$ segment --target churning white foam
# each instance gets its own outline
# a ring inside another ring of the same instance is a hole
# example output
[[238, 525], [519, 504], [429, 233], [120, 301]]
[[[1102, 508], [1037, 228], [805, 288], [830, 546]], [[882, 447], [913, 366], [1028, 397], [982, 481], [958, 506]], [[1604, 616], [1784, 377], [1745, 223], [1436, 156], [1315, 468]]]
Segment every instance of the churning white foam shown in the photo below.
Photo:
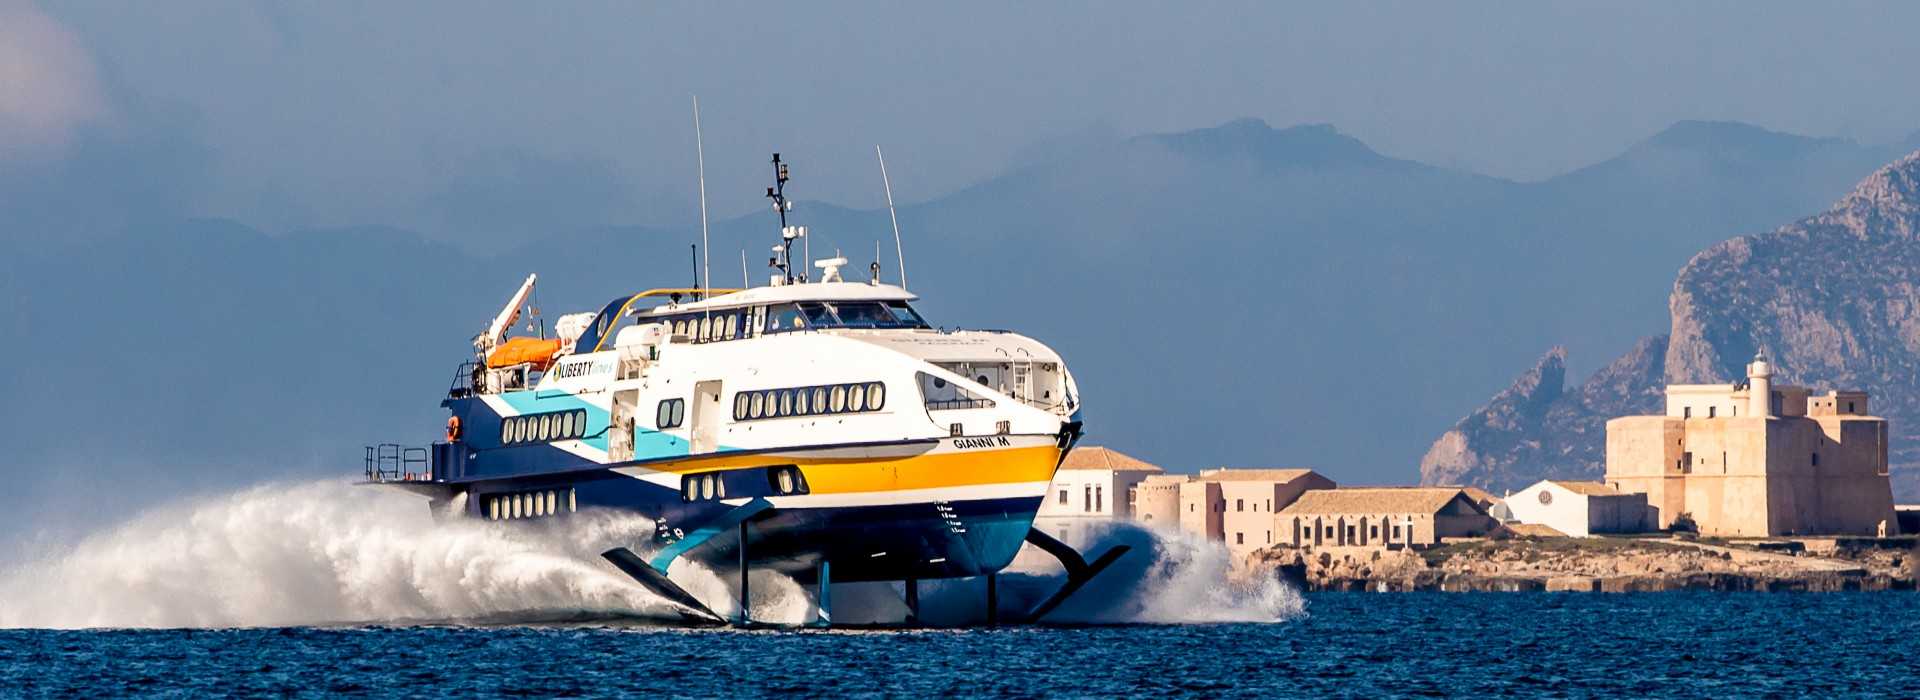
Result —
[[[423, 498], [391, 490], [322, 482], [263, 485], [224, 495], [191, 499], [155, 509], [83, 539], [67, 550], [10, 567], [0, 574], [0, 627], [209, 627], [546, 618], [587, 615], [681, 618], [677, 608], [636, 585], [597, 556], [604, 548], [650, 543], [655, 526], [646, 519], [597, 511], [533, 527], [454, 518], [435, 523]], [[671, 567], [672, 579], [724, 612], [729, 588], [718, 576], [687, 561]], [[755, 577], [770, 616], [800, 617], [790, 599], [795, 588]]]
[[[152, 509], [61, 549], [0, 570], [0, 627], [213, 627], [465, 621], [533, 621], [596, 617], [683, 618], [678, 607], [655, 596], [603, 561], [597, 553], [618, 545], [637, 549], [653, 540], [654, 524], [646, 518], [597, 510], [549, 522], [496, 523], [458, 518], [435, 522], [422, 498], [392, 490], [321, 482], [265, 485]], [[1117, 543], [1135, 548], [1048, 618], [1048, 622], [1125, 623], [1260, 622], [1290, 619], [1304, 607], [1298, 594], [1271, 576], [1232, 576], [1231, 556], [1217, 543], [1128, 526], [1114, 526], [1079, 544], [1091, 556]], [[753, 612], [757, 621], [794, 624], [813, 619], [812, 587], [767, 571], [752, 576]], [[978, 579], [923, 583], [923, 617], [932, 624], [963, 624], [983, 618], [983, 592]], [[896, 584], [853, 584], [834, 586], [835, 620], [895, 622], [905, 615]], [[732, 580], [684, 560], [671, 567], [671, 579], [724, 615], [734, 613]], [[1003, 610], [1027, 609], [1059, 587], [1062, 575], [1044, 572], [1002, 575]]]

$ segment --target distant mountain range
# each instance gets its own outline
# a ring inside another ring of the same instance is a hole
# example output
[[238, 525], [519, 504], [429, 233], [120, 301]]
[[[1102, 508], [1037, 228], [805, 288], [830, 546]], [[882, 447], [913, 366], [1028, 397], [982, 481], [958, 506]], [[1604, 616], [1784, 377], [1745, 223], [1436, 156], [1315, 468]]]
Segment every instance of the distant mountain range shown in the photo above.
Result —
[[[1565, 345], [1573, 358], [1615, 356], [1634, 338], [1667, 325], [1664, 288], [1695, 250], [1819, 207], [1902, 149], [1786, 135], [1734, 123], [1682, 122], [1606, 162], [1542, 182], [1515, 182], [1388, 157], [1324, 124], [1277, 129], [1252, 119], [1209, 128], [1064, 151], [950, 195], [900, 208], [911, 286], [935, 324], [1019, 328], [1064, 352], [1086, 394], [1092, 438], [1178, 470], [1221, 464], [1311, 464], [1349, 483], [1401, 481], [1437, 432], [1546, 346]], [[8, 476], [35, 493], [129, 498], [269, 476], [355, 473], [361, 444], [382, 440], [427, 441], [439, 433], [438, 398], [478, 329], [525, 272], [541, 272], [540, 304], [550, 315], [594, 308], [622, 291], [687, 282], [694, 232], [622, 227], [570, 231], [506, 252], [479, 254], [398, 230], [373, 227], [272, 236], [231, 221], [186, 218], [159, 205], [109, 216], [121, 191], [146, 204], [164, 200], [163, 172], [117, 174], [96, 156], [55, 192], [24, 178], [3, 180], [0, 269], [10, 361], [0, 364], [0, 436], [9, 444]], [[812, 227], [816, 257], [838, 248], [863, 269], [877, 242], [892, 239], [886, 213], [802, 202], [795, 219]], [[757, 281], [774, 233], [770, 214], [716, 221], [713, 272], [717, 285], [735, 281], [742, 247]], [[879, 258], [893, 279], [890, 249]]]
[[1897, 494], [1904, 499], [1920, 498], [1920, 151], [1876, 170], [1824, 212], [1763, 234], [1743, 236], [1711, 245], [1688, 261], [1670, 288], [1671, 334], [1649, 339], [1571, 392], [1564, 387], [1563, 350], [1555, 349], [1487, 405], [1460, 421], [1433, 445], [1420, 466], [1423, 482], [1468, 483], [1491, 488], [1517, 488], [1542, 477], [1596, 478], [1604, 471], [1604, 420], [1618, 415], [1659, 413], [1664, 384], [1726, 382], [1738, 379], [1755, 352], [1766, 352], [1782, 381], [1816, 389], [1856, 388], [1870, 391], [1873, 412], [1891, 419], [1891, 454]]

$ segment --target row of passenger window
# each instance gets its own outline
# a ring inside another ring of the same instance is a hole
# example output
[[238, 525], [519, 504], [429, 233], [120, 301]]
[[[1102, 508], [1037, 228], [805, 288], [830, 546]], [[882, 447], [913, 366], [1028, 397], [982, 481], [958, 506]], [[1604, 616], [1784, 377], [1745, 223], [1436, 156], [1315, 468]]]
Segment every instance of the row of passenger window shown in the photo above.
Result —
[[483, 512], [489, 520], [511, 520], [550, 516], [562, 513], [577, 512], [577, 501], [574, 489], [570, 488], [563, 490], [550, 490], [500, 494], [484, 497]]
[[[709, 472], [705, 473], [684, 475], [681, 484], [682, 499], [686, 502], [717, 500], [728, 497], [726, 480], [723, 476], [727, 472]], [[764, 473], [767, 480], [766, 493], [773, 495], [798, 495], [810, 492], [803, 475], [795, 465], [785, 465], [767, 468]], [[749, 482], [746, 486], [757, 493], [739, 494], [741, 496], [758, 495], [757, 489]]]
[[857, 383], [743, 392], [736, 393], [734, 420], [744, 420], [879, 411], [884, 408], [886, 396], [884, 384], [880, 382]]
[[573, 410], [512, 417], [505, 418], [502, 423], [501, 444], [506, 445], [582, 438], [586, 433], [587, 416], [585, 410]]
[[697, 343], [742, 339], [749, 336], [748, 310], [736, 309], [662, 319], [669, 325], [671, 335], [686, 337]]

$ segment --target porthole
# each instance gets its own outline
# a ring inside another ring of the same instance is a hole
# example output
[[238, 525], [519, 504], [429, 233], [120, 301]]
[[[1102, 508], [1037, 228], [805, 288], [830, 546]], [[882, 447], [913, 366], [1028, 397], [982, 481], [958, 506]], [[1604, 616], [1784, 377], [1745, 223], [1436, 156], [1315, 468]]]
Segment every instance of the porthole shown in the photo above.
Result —
[[685, 413], [685, 401], [682, 399], [674, 399], [672, 402], [672, 424], [677, 427], [684, 423]]
[[511, 442], [516, 443], [524, 442], [526, 439], [527, 421], [521, 417], [516, 417], [512, 419], [514, 425], [513, 432], [513, 436]]
[[729, 339], [734, 339], [738, 337], [737, 333], [740, 317], [736, 314], [727, 316], [726, 325], [726, 337]]
[[516, 496], [507, 496], [509, 513], [508, 519], [517, 519], [521, 517], [522, 507], [521, 499]]
[[725, 480], [718, 474], [713, 474], [712, 477], [715, 488], [715, 498], [726, 498], [726, 487]]
[[540, 416], [537, 420], [535, 441], [546, 441], [550, 439], [552, 435], [552, 427], [553, 417], [550, 413]]
[[499, 497], [493, 497], [488, 500], [489, 505], [488, 510], [489, 519], [497, 521], [501, 519], [501, 503]]
[[705, 475], [700, 479], [701, 487], [701, 499], [712, 499], [715, 495], [715, 481], [711, 475]]
[[852, 412], [863, 412], [866, 408], [864, 385], [853, 385], [849, 387], [848, 410]]
[[569, 487], [567, 494], [567, 508], [568, 512], [577, 512], [577, 494], [575, 489]]
[[878, 411], [884, 408], [885, 400], [885, 391], [884, 384], [880, 382], [872, 382], [867, 385], [867, 403], [870, 410]]
[[750, 397], [749, 392], [737, 392], [734, 408], [734, 418], [737, 420], [745, 420], [748, 416], [748, 412]]
[[699, 339], [702, 343], [712, 339], [711, 331], [712, 329], [712, 319], [709, 315], [708, 317], [703, 317], [699, 324]]
[[812, 391], [811, 409], [813, 414], [823, 414], [828, 412], [828, 390], [824, 387], [815, 387]]
[[794, 391], [795, 397], [795, 401], [794, 414], [802, 416], [811, 415], [811, 411], [809, 399], [811, 395], [810, 391], [806, 389], [799, 389]]
[[553, 491], [547, 491], [545, 495], [545, 510], [550, 515], [556, 513], [557, 501], [557, 494]]
[[787, 389], [779, 391], [779, 410], [778, 415], [783, 417], [793, 415], [793, 390]]
[[749, 418], [756, 419], [762, 417], [765, 399], [764, 392], [753, 392], [751, 398], [749, 409]]
[[784, 468], [777, 471], [776, 481], [778, 488], [778, 492], [783, 495], [790, 494], [794, 491], [794, 482], [792, 473]]
[[830, 408], [830, 412], [835, 413], [846, 411], [847, 399], [846, 385], [837, 385], [831, 388]]
[[529, 496], [529, 508], [531, 516], [536, 517], [545, 515], [544, 506], [544, 499], [540, 498], [538, 494], [533, 494]]
[[502, 419], [501, 426], [500, 441], [502, 445], [509, 444], [512, 440], [512, 418]]

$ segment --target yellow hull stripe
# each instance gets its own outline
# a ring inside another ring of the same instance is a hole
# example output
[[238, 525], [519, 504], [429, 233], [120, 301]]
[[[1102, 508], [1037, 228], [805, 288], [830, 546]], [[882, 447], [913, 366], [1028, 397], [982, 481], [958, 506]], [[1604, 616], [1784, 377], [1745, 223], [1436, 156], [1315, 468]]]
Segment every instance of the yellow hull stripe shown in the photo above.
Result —
[[740, 468], [791, 464], [799, 467], [812, 494], [857, 493], [996, 484], [1041, 482], [1051, 481], [1061, 450], [1051, 445], [923, 454], [894, 457], [812, 458], [801, 455], [762, 454], [735, 456], [720, 455], [667, 464], [648, 465], [649, 469], [664, 473], [691, 474]]

